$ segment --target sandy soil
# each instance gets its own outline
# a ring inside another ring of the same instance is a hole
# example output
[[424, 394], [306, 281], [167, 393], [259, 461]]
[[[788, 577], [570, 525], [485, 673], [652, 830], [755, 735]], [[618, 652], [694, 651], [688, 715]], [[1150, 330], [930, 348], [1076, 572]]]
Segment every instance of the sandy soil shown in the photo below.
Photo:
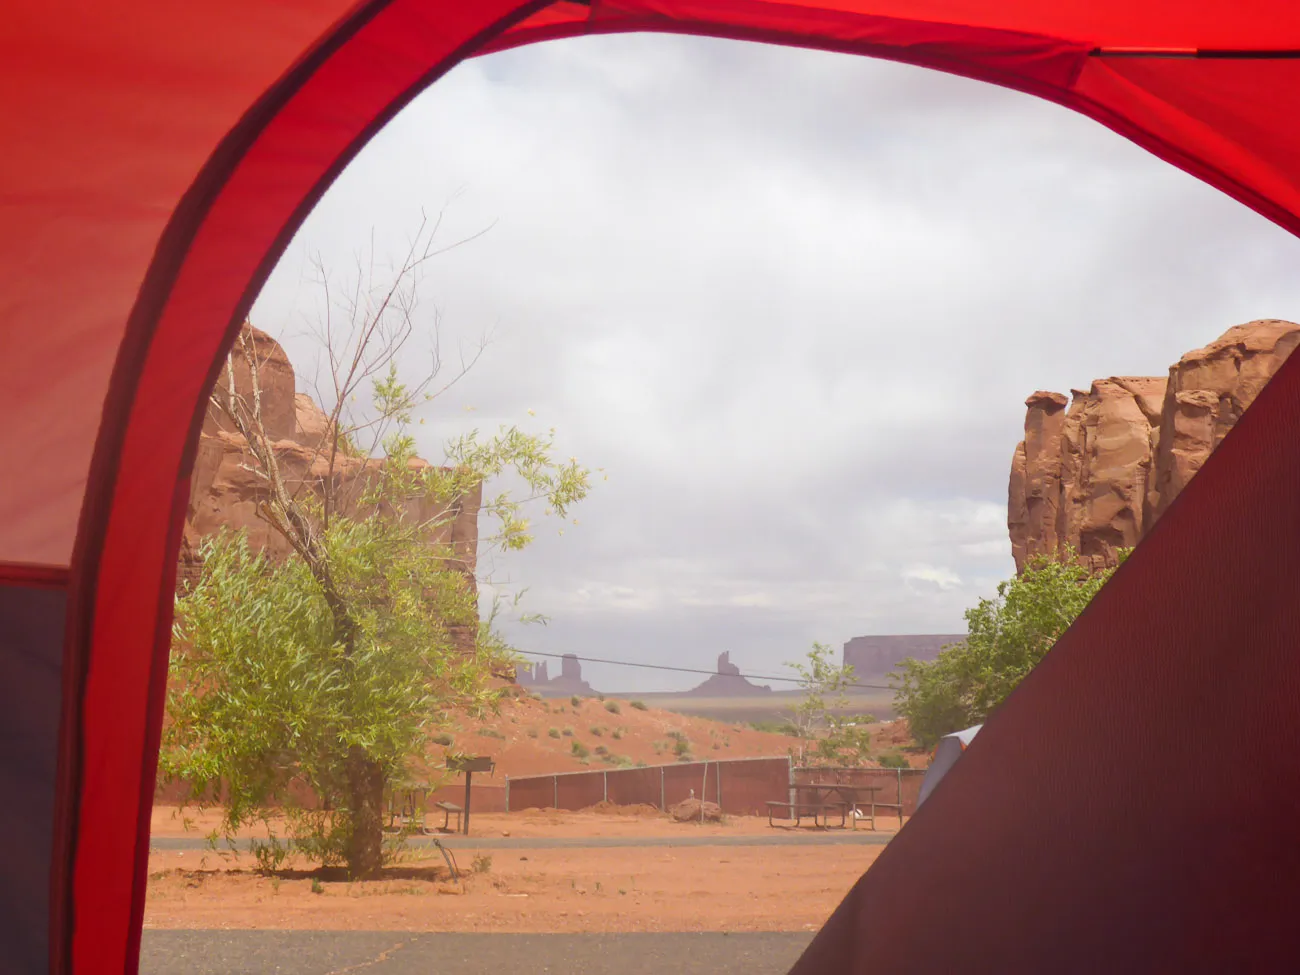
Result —
[[[477, 871], [456, 885], [443, 861], [421, 853], [374, 882], [318, 881], [305, 872], [269, 879], [253, 873], [247, 856], [230, 862], [196, 852], [152, 854], [144, 925], [150, 928], [184, 928], [558, 932], [710, 931], [798, 931], [818, 928], [883, 847], [856, 846], [519, 850], [484, 852]], [[477, 855], [468, 849], [455, 854], [460, 870], [473, 871]]]
[[[785, 756], [796, 741], [788, 736], [757, 731], [749, 727], [649, 708], [645, 710], [634, 708], [628, 700], [585, 698], [575, 705], [568, 698], [539, 700], [527, 696], [503, 700], [500, 714], [475, 719], [460, 716], [449, 730], [454, 737], [453, 749], [492, 756], [497, 764], [495, 778], [485, 778], [484, 782], [500, 782], [502, 777], [614, 767], [620, 757], [628, 763], [665, 764], [677, 761], [677, 742], [670, 732], [685, 735], [689, 756], [694, 760], [729, 758]], [[434, 748], [429, 756], [434, 764], [441, 764], [446, 749]], [[574, 754], [574, 743], [589, 752], [585, 760]], [[604, 749], [609, 758], [604, 757], [597, 749]]]
[[[514, 813], [475, 813], [471, 820], [471, 837], [502, 837], [533, 838], [556, 837], [641, 837], [771, 835], [774, 831], [765, 817], [727, 816], [722, 823], [678, 823], [651, 806], [618, 807], [613, 805], [574, 812], [532, 809]], [[185, 815], [194, 828], [187, 831], [179, 811], [173, 807], [158, 806], [153, 809], [151, 834], [158, 837], [192, 836], [202, 838], [220, 823], [219, 810], [187, 811]], [[884, 833], [897, 831], [897, 818], [883, 813], [878, 816], [878, 831]], [[265, 830], [250, 829], [246, 835], [265, 836]], [[859, 829], [868, 830], [869, 826], [859, 824]], [[813, 827], [805, 826], [800, 830], [809, 831]], [[793, 828], [777, 826], [778, 830]]]

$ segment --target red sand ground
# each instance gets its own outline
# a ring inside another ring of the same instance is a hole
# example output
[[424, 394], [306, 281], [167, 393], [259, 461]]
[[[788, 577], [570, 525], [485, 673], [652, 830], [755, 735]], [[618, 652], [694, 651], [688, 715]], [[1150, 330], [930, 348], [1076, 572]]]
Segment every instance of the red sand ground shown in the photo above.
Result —
[[[229, 859], [201, 850], [151, 853], [145, 923], [150, 928], [223, 928], [561, 932], [672, 931], [798, 931], [818, 928], [883, 846], [820, 846], [462, 850], [455, 855], [462, 871], [480, 865], [462, 884], [453, 883], [438, 851], [418, 849], [378, 880], [354, 883], [316, 878], [305, 863], [276, 878], [258, 876], [248, 855]], [[501, 713], [481, 719], [460, 719], [452, 728], [454, 750], [493, 756], [497, 774], [475, 781], [500, 782], [504, 777], [614, 767], [594, 754], [597, 744], [635, 763], [666, 764], [676, 760], [670, 730], [686, 735], [692, 759], [784, 756], [796, 741], [790, 737], [655, 709], [640, 710], [619, 699], [616, 714], [598, 700], [540, 700], [522, 696], [502, 701]], [[473, 837], [738, 836], [773, 833], [765, 818], [729, 817], [719, 824], [678, 824], [652, 807], [608, 807], [576, 812], [532, 810], [510, 814], [480, 813], [472, 818]], [[220, 810], [187, 811], [192, 829], [188, 834], [175, 807], [159, 805], [153, 810], [153, 836], [203, 835], [219, 822]], [[881, 750], [908, 745], [905, 724], [873, 726]], [[572, 754], [575, 739], [594, 752], [585, 763]], [[429, 765], [440, 765], [445, 748], [434, 748]], [[881, 831], [894, 828], [894, 821], [881, 819]], [[912, 764], [924, 764], [925, 756], [914, 752]]]
[[[555, 837], [650, 837], [771, 835], [774, 829], [764, 817], [728, 816], [720, 823], [676, 823], [667, 815], [650, 806], [623, 807], [602, 805], [576, 812], [531, 809], [513, 813], [479, 813], [471, 817], [471, 837], [503, 837], [526, 838]], [[187, 810], [185, 814], [195, 828], [186, 832], [180, 813], [174, 807], [156, 806], [153, 811], [151, 832], [154, 837], [190, 836], [201, 839], [220, 822], [220, 810]], [[883, 813], [878, 816], [878, 831], [885, 833], [897, 831], [897, 818]], [[265, 830], [249, 828], [246, 835], [265, 836]], [[186, 854], [192, 862], [197, 862], [199, 854], [192, 852]], [[869, 825], [858, 824], [858, 830], [870, 830]]]
[[[757, 731], [749, 727], [655, 709], [638, 710], [627, 700], [584, 698], [575, 705], [568, 698], [539, 700], [526, 696], [502, 700], [501, 713], [479, 719], [459, 718], [449, 730], [456, 737], [451, 747], [458, 751], [491, 755], [497, 763], [497, 778], [614, 767], [594, 752], [601, 745], [612, 755], [649, 765], [666, 764], [677, 760], [670, 731], [683, 733], [689, 741], [689, 755], [695, 760], [733, 758], [786, 756], [796, 740], [788, 736]], [[573, 754], [573, 742], [578, 742], [592, 753], [585, 762]], [[435, 747], [430, 757], [439, 764], [446, 749]]]
[[[145, 923], [150, 928], [362, 929], [375, 930], [563, 932], [675, 931], [797, 931], [817, 928], [882, 850], [881, 846], [823, 846], [466, 850], [455, 852], [459, 869], [471, 873], [462, 884], [454, 884], [437, 850], [418, 850], [378, 880], [354, 883], [339, 880], [314, 883], [306, 864], [278, 879], [257, 876], [247, 855], [228, 860], [202, 851], [156, 852], [150, 856]], [[480, 836], [649, 836], [748, 835], [772, 832], [764, 819], [731, 816], [723, 824], [677, 824], [655, 810], [564, 813], [541, 811], [477, 816], [472, 832]], [[165, 810], [157, 810], [155, 836], [180, 831]]]

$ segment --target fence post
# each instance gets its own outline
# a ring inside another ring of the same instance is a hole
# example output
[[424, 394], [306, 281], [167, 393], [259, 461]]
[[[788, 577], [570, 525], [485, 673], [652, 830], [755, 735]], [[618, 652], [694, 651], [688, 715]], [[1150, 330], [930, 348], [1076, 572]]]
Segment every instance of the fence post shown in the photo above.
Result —
[[559, 810], [558, 799], [558, 775], [553, 775], [554, 799], [553, 807], [558, 811]]
[[896, 771], [897, 777], [897, 801], [899, 805], [900, 822], [902, 815], [902, 800], [901, 783], [902, 779], [901, 775], [902, 769], [897, 767]]
[[720, 760], [716, 765], [717, 772], [716, 777], [715, 791], [717, 803], [719, 807], [719, 811], [723, 813], [722, 797], [721, 788], [723, 764]]
[[603, 782], [603, 797], [605, 802], [608, 803], [608, 769], [602, 772]]
[[508, 775], [505, 778], [505, 795], [504, 799], [505, 803], [505, 812], [510, 813], [510, 803], [509, 799], [510, 793], [510, 779]]
[[665, 767], [660, 764], [661, 776], [661, 812], [666, 812], [666, 806], [665, 771]]

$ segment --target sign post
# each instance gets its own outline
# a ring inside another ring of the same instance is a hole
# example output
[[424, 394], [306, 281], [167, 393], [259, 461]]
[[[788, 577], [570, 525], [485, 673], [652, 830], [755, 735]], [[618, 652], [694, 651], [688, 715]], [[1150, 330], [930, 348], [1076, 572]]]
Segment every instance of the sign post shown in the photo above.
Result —
[[464, 835], [468, 835], [469, 831], [471, 807], [471, 784], [473, 771], [494, 772], [495, 764], [489, 756], [461, 756], [459, 757], [449, 757], [446, 766], [449, 770], [465, 773], [465, 794], [461, 830]]

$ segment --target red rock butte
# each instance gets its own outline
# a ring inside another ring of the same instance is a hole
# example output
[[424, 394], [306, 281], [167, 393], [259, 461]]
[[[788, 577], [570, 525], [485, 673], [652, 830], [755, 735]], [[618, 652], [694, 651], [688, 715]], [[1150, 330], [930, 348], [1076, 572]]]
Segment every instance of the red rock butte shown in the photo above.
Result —
[[[267, 497], [265, 482], [250, 468], [248, 443], [210, 406], [202, 431], [190, 484], [190, 499], [183, 531], [179, 575], [182, 581], [194, 578], [200, 567], [198, 551], [203, 539], [224, 527], [245, 531], [252, 547], [278, 560], [288, 556], [290, 548], [286, 540], [257, 515], [258, 507]], [[309, 395], [297, 392], [297, 379], [283, 348], [270, 335], [248, 326], [258, 366], [263, 421], [288, 488], [315, 490], [330, 473], [328, 416]], [[448, 546], [450, 564], [464, 572], [471, 586], [475, 587], [480, 491], [476, 490], [443, 506], [429, 497], [410, 500], [405, 506], [407, 515], [430, 525], [429, 544]], [[382, 459], [340, 455], [332, 464], [345, 514], [358, 514], [355, 500], [366, 480], [381, 468]], [[249, 368], [240, 355], [233, 356], [235, 389], [250, 389]], [[472, 647], [473, 633], [456, 633], [457, 644]], [[228, 381], [224, 370], [218, 384], [218, 393]], [[410, 463], [427, 467], [427, 462], [415, 457]]]
[[1165, 377], [1115, 377], [1095, 380], [1088, 390], [1072, 390], [1072, 400], [1057, 392], [1037, 391], [1026, 400], [1025, 438], [1014, 450], [1008, 492], [1008, 525], [1017, 572], [1034, 556], [1054, 556], [1069, 546], [1094, 570], [1116, 565], [1118, 549], [1134, 546], [1142, 539], [1205, 462], [1300, 341], [1300, 324], [1268, 319], [1236, 325], [1212, 343], [1183, 355]]

